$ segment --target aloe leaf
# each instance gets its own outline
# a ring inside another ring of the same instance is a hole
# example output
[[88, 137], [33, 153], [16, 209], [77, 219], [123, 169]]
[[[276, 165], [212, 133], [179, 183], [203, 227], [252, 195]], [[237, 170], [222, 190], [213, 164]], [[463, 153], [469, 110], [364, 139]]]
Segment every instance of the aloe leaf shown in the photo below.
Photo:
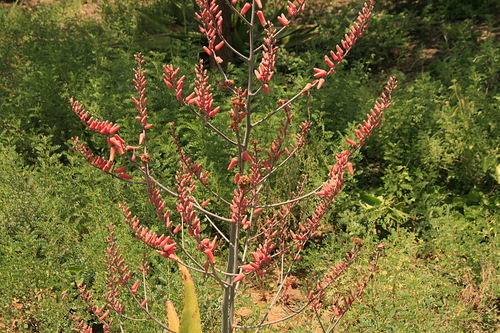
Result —
[[167, 324], [170, 329], [176, 332], [180, 331], [179, 330], [180, 325], [180, 321], [174, 306], [172, 302], [170, 301], [166, 301], [166, 302]]
[[194, 283], [188, 269], [179, 263], [179, 267], [182, 275], [184, 287], [184, 294], [182, 315], [181, 317], [179, 333], [201, 333], [202, 329], [200, 313]]

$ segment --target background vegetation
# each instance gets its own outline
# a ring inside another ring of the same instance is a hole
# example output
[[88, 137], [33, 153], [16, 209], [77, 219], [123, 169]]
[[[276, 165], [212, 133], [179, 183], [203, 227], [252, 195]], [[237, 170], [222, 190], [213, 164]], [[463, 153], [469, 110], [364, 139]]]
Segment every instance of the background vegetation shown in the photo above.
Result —
[[[345, 190], [318, 240], [307, 248], [306, 258], [296, 276], [301, 280], [310, 267], [326, 269], [329, 262], [336, 261], [353, 237], [362, 237], [368, 248], [383, 240], [387, 248], [377, 279], [341, 325], [340, 332], [492, 332], [500, 330], [499, 236], [500, 130], [500, 80], [499, 5], [495, 0], [470, 1], [446, 0], [394, 1], [380, 0], [371, 27], [339, 72], [311, 101], [310, 107], [316, 130], [311, 139], [311, 163], [319, 180], [356, 120], [362, 119], [389, 74], [397, 74], [401, 83], [382, 127], [357, 157], [355, 176]], [[190, 69], [197, 60], [203, 42], [197, 34], [193, 2], [185, 0], [139, 1], [67, 1], [22, 1], [0, 6], [0, 330], [27, 332], [69, 332], [68, 315], [84, 307], [76, 298], [75, 283], [102, 284], [104, 279], [102, 257], [108, 223], [113, 222], [130, 259], [140, 264], [141, 250], [123, 226], [117, 206], [122, 201], [142, 203], [140, 191], [107, 178], [83, 162], [69, 147], [67, 139], [77, 135], [92, 143], [69, 108], [68, 97], [74, 95], [99, 117], [131, 125], [133, 52], [145, 52], [150, 80], [150, 104], [156, 125], [176, 121], [187, 135], [186, 144], [195, 154], [219, 161], [228, 157], [196, 134], [202, 129], [178, 108], [161, 83], [161, 65], [172, 62]], [[289, 37], [278, 55], [279, 88], [312, 77], [312, 65], [321, 65], [324, 53], [336, 45], [360, 6], [360, 1], [312, 0], [300, 23], [304, 29]], [[152, 255], [151, 292], [160, 300], [172, 299], [178, 306], [179, 281], [171, 266]], [[152, 152], [168, 176], [176, 163], [169, 151], [168, 131], [156, 133], [157, 150]], [[216, 302], [209, 301], [212, 287], [201, 282], [199, 290], [206, 331], [216, 330], [210, 317], [218, 314]], [[264, 290], [271, 282], [263, 281], [252, 290]], [[238, 74], [237, 63], [229, 69]], [[62, 291], [70, 292], [63, 301]]]

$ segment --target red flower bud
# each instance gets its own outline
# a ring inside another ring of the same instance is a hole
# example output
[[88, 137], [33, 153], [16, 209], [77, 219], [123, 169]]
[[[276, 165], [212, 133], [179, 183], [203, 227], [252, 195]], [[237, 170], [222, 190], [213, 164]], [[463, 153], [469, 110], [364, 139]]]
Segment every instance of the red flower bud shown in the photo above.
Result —
[[235, 283], [240, 281], [244, 279], [246, 275], [243, 273], [241, 273], [237, 275], [234, 280]]
[[263, 25], [261, 26], [266, 26], [267, 24], [267, 22], [262, 11], [257, 11], [256, 13], [260, 22]]

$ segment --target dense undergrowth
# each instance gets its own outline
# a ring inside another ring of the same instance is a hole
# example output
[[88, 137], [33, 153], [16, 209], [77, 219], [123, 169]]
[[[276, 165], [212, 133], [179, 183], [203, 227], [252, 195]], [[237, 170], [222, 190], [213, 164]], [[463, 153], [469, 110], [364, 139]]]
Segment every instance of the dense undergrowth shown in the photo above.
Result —
[[[327, 171], [327, 161], [345, 145], [344, 136], [369, 107], [387, 73], [397, 73], [400, 88], [382, 127], [357, 157], [356, 175], [339, 199], [322, 233], [306, 250], [306, 260], [296, 274], [298, 281], [309, 267], [323, 268], [357, 236], [367, 244], [383, 241], [388, 248], [376, 280], [358, 305], [344, 319], [340, 332], [492, 332], [500, 330], [499, 248], [500, 118], [500, 50], [499, 5], [494, 1], [477, 1], [474, 5], [452, 0], [405, 2], [385, 0], [375, 16], [371, 28], [333, 80], [310, 99], [309, 111], [314, 124], [308, 161], [314, 168], [310, 177], [319, 177]], [[102, 259], [107, 223], [122, 224], [117, 204], [140, 195], [117, 181], [104, 187], [104, 176], [80, 160], [66, 142], [72, 136], [84, 137], [92, 146], [92, 138], [86, 137], [66, 102], [75, 93], [95, 115], [121, 123], [131, 123], [129, 114], [134, 111], [130, 78], [134, 52], [144, 51], [150, 76], [150, 109], [157, 125], [177, 121], [180, 131], [189, 134], [185, 143], [191, 152], [217, 160], [228, 159], [223, 150], [215, 149], [208, 138], [200, 138], [200, 129], [176, 105], [161, 83], [161, 66], [174, 61], [189, 67], [196, 62], [203, 43], [191, 18], [194, 8], [190, 1], [93, 1], [86, 3], [75, 1], [53, 1], [33, 7], [17, 3], [0, 7], [0, 242], [0, 330], [31, 332], [69, 332], [68, 315], [84, 306], [76, 300], [75, 284], [103, 284]], [[305, 82], [311, 75], [311, 64], [321, 64], [324, 51], [333, 48], [356, 13], [354, 4], [337, 7], [325, 0], [309, 2], [310, 11], [303, 17], [295, 34], [283, 39], [287, 49], [278, 54], [277, 74], [282, 84], [271, 88], [285, 92], [289, 83]], [[174, 299], [180, 282], [176, 276], [167, 273], [174, 268], [152, 257], [152, 293], [161, 299]], [[150, 154], [164, 166], [176, 163], [171, 151], [168, 131], [157, 131], [152, 138], [159, 148]], [[205, 328], [212, 332], [209, 307], [218, 306], [209, 300], [212, 286], [201, 283], [200, 296]], [[123, 227], [116, 229], [132, 260], [140, 263], [142, 253]], [[265, 279], [253, 290], [263, 290], [273, 283]], [[239, 73], [238, 63], [230, 65], [229, 71]], [[285, 174], [276, 186], [286, 186]], [[229, 179], [219, 179], [221, 190]], [[64, 301], [61, 296], [64, 290], [70, 292]], [[295, 112], [309, 112], [297, 105]]]

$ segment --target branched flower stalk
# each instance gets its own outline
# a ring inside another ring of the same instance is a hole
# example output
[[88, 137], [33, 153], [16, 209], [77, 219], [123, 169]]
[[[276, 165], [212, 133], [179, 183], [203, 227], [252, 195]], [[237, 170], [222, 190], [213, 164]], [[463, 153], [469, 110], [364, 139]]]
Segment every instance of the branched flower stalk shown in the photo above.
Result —
[[[373, 10], [373, 0], [368, 0], [343, 39], [323, 58], [326, 68], [314, 68], [312, 78], [290, 98], [277, 101], [275, 109], [256, 113], [255, 96], [262, 93], [273, 95], [269, 83], [273, 78], [279, 48], [278, 35], [293, 24], [295, 17], [305, 9], [305, 0], [287, 1], [286, 12], [278, 16], [276, 25], [267, 20], [261, 1], [227, 1], [224, 5], [248, 27], [248, 48], [245, 52], [237, 50], [222, 33], [223, 11], [215, 0], [196, 0], [200, 10], [196, 16], [200, 23], [199, 28], [209, 42], [203, 48], [225, 80], [212, 87], [209, 72], [201, 59], [194, 69], [195, 78], [192, 91], [185, 92], [186, 75], [180, 75], [183, 70], [172, 65], [164, 66], [163, 81], [180, 105], [231, 148], [232, 157], [227, 163], [227, 172], [232, 174], [234, 185], [230, 196], [216, 192], [210, 182], [211, 176], [194, 156], [189, 156], [183, 147], [174, 123], [170, 123], [170, 131], [179, 162], [174, 184], [162, 184], [153, 173], [150, 164], [148, 133], [155, 128], [149, 117], [146, 72], [144, 68], [144, 56], [140, 53], [135, 55], [136, 65], [133, 82], [137, 94], [132, 100], [137, 110], [135, 118], [141, 126], [135, 143], [129, 144], [119, 135], [120, 125], [107, 121], [100, 121], [90, 115], [77, 100], [70, 99], [72, 110], [89, 130], [106, 138], [110, 156], [98, 156], [76, 137], [74, 147], [92, 166], [118, 179], [144, 187], [147, 197], [164, 229], [163, 233], [159, 234], [145, 226], [126, 203], [119, 205], [126, 223], [138, 240], [161, 256], [213, 279], [221, 287], [221, 333], [232, 332], [236, 329], [260, 329], [294, 317], [309, 308], [318, 319], [324, 332], [331, 332], [374, 276], [383, 245], [377, 247], [367, 274], [360, 278], [349, 294], [338, 299], [329, 308], [334, 318], [331, 323], [323, 323], [319, 315], [329, 291], [358, 257], [362, 242], [357, 240], [352, 251], [339, 263], [326, 272], [309, 290], [302, 305], [288, 308], [289, 315], [279, 320], [269, 321], [268, 316], [274, 306], [286, 304], [294, 264], [301, 259], [304, 247], [324, 221], [345, 181], [346, 171], [353, 176], [354, 168], [350, 158], [366, 141], [381, 124], [384, 111], [389, 108], [393, 92], [397, 87], [397, 79], [391, 76], [380, 97], [351, 137], [346, 139], [351, 149], [339, 152], [323, 183], [319, 186], [310, 184], [304, 174], [285, 200], [277, 202], [268, 193], [268, 181], [287, 168], [288, 162], [297, 157], [307, 146], [307, 137], [312, 125], [308, 119], [297, 125], [298, 131], [294, 136], [294, 112], [292, 107], [297, 100], [321, 88], [365, 32]], [[87, 302], [89, 309], [107, 329], [113, 324], [121, 326], [124, 320], [152, 320], [168, 331], [172, 331], [161, 319], [153, 317], [145, 287], [148, 265], [144, 261], [140, 269], [142, 279], [131, 279], [132, 274], [120, 253], [113, 226], [109, 226], [108, 246], [106, 256], [108, 292], [105, 304], [97, 307], [85, 285], [80, 288], [81, 297]], [[251, 277], [267, 274], [272, 265], [279, 267], [276, 292], [269, 306], [254, 325], [241, 325], [234, 322], [239, 286]], [[223, 68], [224, 58], [219, 53], [222, 47], [228, 47], [246, 66], [248, 76], [244, 86], [238, 86], [236, 77], [232, 78]], [[255, 129], [278, 117], [281, 123], [271, 142], [260, 142]], [[128, 318], [120, 297], [131, 296], [145, 314], [144, 318]], [[215, 86], [230, 93], [231, 108], [227, 110], [215, 101], [212, 91]], [[212, 200], [226, 207], [227, 216], [222, 216], [210, 207]], [[220, 127], [221, 121], [214, 121], [217, 116], [227, 121], [227, 127]], [[217, 256], [222, 248], [227, 248], [227, 257]], [[175, 206], [169, 206], [165, 197], [174, 198]], [[197, 246], [190, 246], [185, 237], [190, 237]], [[79, 327], [84, 331], [89, 329], [82, 321]], [[199, 197], [199, 192], [208, 193], [211, 197]], [[264, 30], [261, 41], [258, 30]], [[142, 284], [144, 291], [140, 296], [139, 288]], [[197, 252], [203, 253], [199, 262]], [[204, 235], [204, 228], [211, 231]], [[300, 218], [295, 210], [301, 210]]]

